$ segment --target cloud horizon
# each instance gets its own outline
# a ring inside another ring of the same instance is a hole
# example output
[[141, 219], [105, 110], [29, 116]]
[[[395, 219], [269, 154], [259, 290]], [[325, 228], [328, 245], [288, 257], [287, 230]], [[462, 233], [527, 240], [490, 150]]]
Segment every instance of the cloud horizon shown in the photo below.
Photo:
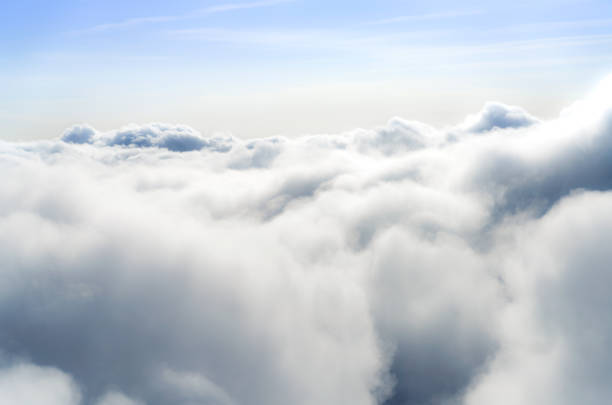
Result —
[[491, 102], [454, 126], [440, 127], [396, 117], [383, 126], [334, 134], [244, 139], [231, 135], [205, 135], [186, 125], [157, 123], [128, 125], [108, 132], [78, 123], [52, 139], [28, 142], [0, 142], [0, 166], [4, 174], [0, 194], [0, 403], [88, 405], [253, 404], [516, 405], [535, 402], [543, 405], [602, 404], [610, 397], [612, 322], [609, 315], [612, 254], [606, 244], [612, 235], [612, 88], [611, 75], [553, 120], [541, 120], [520, 107]]

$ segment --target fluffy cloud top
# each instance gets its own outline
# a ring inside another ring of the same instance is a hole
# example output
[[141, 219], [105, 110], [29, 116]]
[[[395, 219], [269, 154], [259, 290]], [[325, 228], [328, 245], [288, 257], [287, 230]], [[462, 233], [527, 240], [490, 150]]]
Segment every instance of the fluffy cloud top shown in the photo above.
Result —
[[23, 363], [19, 363], [0, 368], [0, 404], [59, 405], [78, 405], [80, 402], [81, 395], [71, 378], [64, 373], [56, 369], [48, 367], [38, 367], [31, 364]]
[[96, 144], [100, 146], [118, 146], [140, 148], [148, 148], [153, 147], [166, 149], [177, 152], [197, 151], [204, 148], [220, 152], [228, 152], [231, 148], [233, 138], [205, 138], [198, 132], [190, 127], [182, 125], [171, 125], [155, 123], [143, 126], [131, 125], [106, 133], [99, 133], [89, 125], [76, 125], [66, 130], [60, 139], [64, 142], [75, 144]]
[[186, 126], [156, 124], [126, 127], [103, 133], [85, 125], [70, 128], [57, 140], [17, 144], [0, 142], [0, 262], [0, 403], [112, 405], [152, 404], [344, 404], [435, 405], [602, 404], [610, 401], [612, 322], [609, 314], [612, 255], [606, 243], [612, 236], [612, 83], [612, 78], [552, 121], [539, 121], [519, 108], [493, 103], [455, 127], [442, 129], [397, 118], [380, 128], [289, 139], [280, 137], [246, 140], [230, 137], [206, 137]]
[[539, 122], [539, 120], [531, 115], [520, 107], [514, 106], [510, 106], [495, 102], [488, 102], [478, 114], [468, 116], [461, 127], [466, 131], [472, 133], [484, 133], [495, 129], [520, 128], [531, 126]]
[[96, 130], [92, 127], [88, 125], [75, 125], [67, 129], [61, 137], [62, 141], [75, 144], [92, 144], [96, 135]]

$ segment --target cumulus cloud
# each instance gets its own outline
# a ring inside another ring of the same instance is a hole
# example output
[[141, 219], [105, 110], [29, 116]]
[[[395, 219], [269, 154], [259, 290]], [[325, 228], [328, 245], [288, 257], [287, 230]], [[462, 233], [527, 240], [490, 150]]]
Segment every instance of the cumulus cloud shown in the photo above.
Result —
[[137, 148], [163, 148], [171, 151], [180, 152], [196, 151], [204, 148], [219, 152], [226, 152], [230, 150], [233, 139], [229, 137], [204, 138], [199, 132], [188, 126], [182, 125], [172, 125], [155, 123], [141, 126], [132, 124], [115, 131], [100, 133], [88, 125], [76, 125], [66, 130], [60, 139], [64, 142], [76, 144], [95, 143], [106, 146], [117, 146]]
[[51, 367], [40, 367], [32, 364], [24, 363], [17, 363], [0, 368], [0, 404], [56, 405], [79, 405], [81, 396], [79, 390], [70, 377], [61, 371]]
[[232, 136], [204, 136], [188, 126], [159, 124], [133, 125], [104, 133], [85, 125], [70, 127], [59, 139], [26, 143], [0, 142], [0, 166], [4, 175], [0, 190], [0, 349], [4, 359], [28, 359], [0, 363], [0, 403], [48, 403], [109, 405], [158, 404], [343, 404], [435, 405], [602, 404], [612, 397], [608, 382], [612, 374], [610, 300], [606, 288], [611, 259], [606, 243], [612, 235], [612, 125], [611, 78], [552, 121], [540, 121], [519, 108], [493, 103], [456, 126], [442, 129], [398, 118], [379, 128], [294, 138], [272, 137], [246, 141]]
[[520, 107], [514, 106], [510, 106], [496, 102], [488, 102], [478, 114], [468, 116], [460, 127], [469, 133], [484, 133], [495, 129], [520, 128], [530, 126], [539, 122], [539, 120], [531, 115]]
[[96, 405], [142, 405], [143, 403], [139, 401], [134, 400], [118, 392], [109, 392], [106, 394], [96, 402]]
[[419, 149], [435, 144], [437, 140], [435, 129], [422, 123], [411, 121], [407, 121], [397, 117], [389, 121], [386, 127], [383, 127], [373, 131], [360, 131], [355, 134], [351, 142], [361, 151], [368, 151], [373, 150], [388, 155]]
[[92, 127], [88, 125], [84, 124], [85, 125], [75, 125], [67, 129], [61, 137], [62, 141], [69, 143], [79, 144], [92, 143], [96, 134], [96, 130]]
[[518, 239], [519, 253], [510, 259], [504, 270], [504, 277], [510, 294], [517, 299], [509, 304], [501, 315], [500, 341], [501, 349], [483, 374], [473, 384], [465, 401], [470, 405], [497, 403], [503, 405], [534, 401], [545, 404], [606, 403], [612, 396], [612, 389], [607, 382], [612, 374], [612, 359], [608, 349], [612, 339], [611, 318], [608, 309], [612, 302], [606, 287], [611, 282], [610, 265], [612, 258], [606, 242], [612, 234], [612, 216], [608, 213], [612, 198], [612, 193], [578, 192], [563, 200], [542, 218], [524, 227], [512, 229]]

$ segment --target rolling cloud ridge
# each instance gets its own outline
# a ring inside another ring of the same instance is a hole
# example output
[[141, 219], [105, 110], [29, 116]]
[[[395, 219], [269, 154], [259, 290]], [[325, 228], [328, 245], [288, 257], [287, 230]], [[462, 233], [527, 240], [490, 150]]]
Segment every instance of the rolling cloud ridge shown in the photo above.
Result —
[[432, 405], [602, 404], [610, 397], [612, 320], [609, 314], [612, 255], [607, 244], [612, 235], [612, 80], [611, 76], [553, 120], [539, 120], [521, 108], [493, 102], [455, 126], [440, 128], [396, 117], [380, 128], [288, 138], [241, 139], [230, 135], [206, 136], [189, 126], [155, 123], [102, 132], [84, 124], [72, 126], [55, 139], [23, 143], [0, 142], [0, 167], [4, 175], [0, 195], [0, 403], [92, 405], [231, 404], [345, 404]]

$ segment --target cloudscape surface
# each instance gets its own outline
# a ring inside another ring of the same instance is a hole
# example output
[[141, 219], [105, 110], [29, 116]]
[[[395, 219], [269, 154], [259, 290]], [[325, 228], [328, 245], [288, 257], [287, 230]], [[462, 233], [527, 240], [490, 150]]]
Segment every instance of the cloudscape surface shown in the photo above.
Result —
[[0, 403], [121, 405], [126, 404], [419, 404], [510, 405], [530, 403], [549, 405], [606, 403], [612, 396], [609, 380], [612, 373], [610, 300], [612, 215], [612, 76], [553, 120], [540, 120], [520, 107], [491, 102], [452, 127], [439, 128], [398, 117], [375, 129], [292, 138], [272, 137], [245, 140], [231, 136], [206, 137], [189, 126], [165, 124], [132, 125], [104, 132], [87, 125], [73, 125], [53, 140], [0, 143], [0, 262]]
[[279, 0], [209, 1], [25, 1], [3, 4], [0, 22], [0, 405], [598, 405], [612, 403], [612, 248], [612, 5], [602, 0], [573, 1], [455, 2]]

